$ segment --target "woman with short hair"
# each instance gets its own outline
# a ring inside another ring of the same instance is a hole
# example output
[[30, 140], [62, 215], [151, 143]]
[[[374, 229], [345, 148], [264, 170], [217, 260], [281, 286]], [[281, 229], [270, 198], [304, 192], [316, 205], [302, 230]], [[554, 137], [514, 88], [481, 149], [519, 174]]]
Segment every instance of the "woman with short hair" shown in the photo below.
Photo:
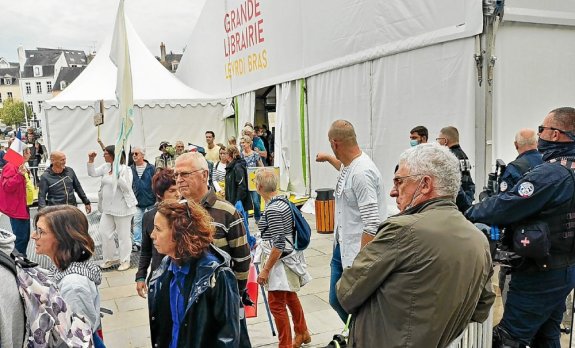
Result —
[[[278, 180], [273, 170], [263, 168], [257, 170], [255, 179], [257, 191], [264, 199], [266, 203], [266, 209], [258, 225], [261, 235], [261, 243], [257, 246], [261, 251], [261, 270], [257, 280], [259, 284], [264, 285], [268, 291], [269, 297], [269, 305], [278, 329], [279, 348], [299, 348], [302, 344], [311, 342], [311, 337], [308, 330], [303, 310], [297, 294], [301, 287], [312, 279], [306, 269], [305, 259], [302, 251], [294, 250], [294, 233], [292, 212], [286, 197], [278, 196], [277, 189]], [[291, 314], [294, 327], [295, 336], [292, 341], [290, 320], [288, 314], [287, 307]]]
[[38, 212], [33, 222], [36, 228], [31, 237], [35, 242], [36, 253], [48, 256], [52, 261], [54, 265], [49, 271], [49, 276], [58, 287], [63, 298], [71, 311], [84, 319], [90, 326], [95, 334], [100, 326], [100, 296], [98, 288], [101, 282], [101, 270], [90, 260], [94, 252], [94, 241], [88, 232], [89, 224], [85, 214], [75, 207], [67, 205], [58, 205], [56, 206], [48, 206]]
[[[178, 200], [180, 196], [176, 183], [173, 169], [170, 168], [166, 169], [162, 169], [152, 177], [152, 189], [157, 200], [156, 205], [144, 214], [142, 221], [142, 249], [140, 253], [139, 266], [136, 274], [137, 292], [144, 299], [148, 291], [147, 283], [149, 282], [149, 277], [157, 269], [165, 255], [159, 252], [152, 243], [151, 234], [154, 228], [154, 218], [156, 214], [158, 206], [161, 202]], [[150, 266], [150, 271], [148, 277], [148, 269]]]
[[246, 212], [252, 208], [252, 201], [248, 190], [247, 173], [247, 166], [245, 160], [241, 158], [240, 152], [236, 146], [230, 146], [226, 149], [228, 156], [228, 163], [226, 168], [225, 183], [225, 199], [233, 205], [237, 205], [238, 201], [242, 203], [243, 208]]
[[230, 256], [211, 244], [215, 228], [212, 223], [212, 219], [205, 209], [196, 203], [184, 200], [179, 202], [162, 202], [154, 219], [154, 229], [151, 235], [158, 252], [168, 255], [151, 277], [149, 297], [149, 312], [152, 346], [157, 347], [183, 348], [224, 347], [238, 347], [240, 340], [240, 321], [239, 306], [240, 302], [235, 275], [229, 266]]

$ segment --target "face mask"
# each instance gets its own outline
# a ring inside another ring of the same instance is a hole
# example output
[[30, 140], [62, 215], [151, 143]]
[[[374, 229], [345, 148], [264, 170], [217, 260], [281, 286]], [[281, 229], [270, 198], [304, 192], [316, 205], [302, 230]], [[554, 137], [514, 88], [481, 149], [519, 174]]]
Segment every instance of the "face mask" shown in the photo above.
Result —
[[419, 183], [415, 191], [409, 204], [405, 207], [406, 210], [412, 208], [415, 200], [420, 196], [420, 193], [417, 191], [420, 189], [423, 179], [424, 178], [421, 178]]
[[556, 142], [545, 140], [539, 137], [537, 148], [542, 155], [543, 160], [545, 161], [565, 155], [565, 153], [575, 148], [575, 142]]
[[410, 142], [411, 147], [415, 147], [415, 146], [419, 145], [419, 144], [418, 140], [414, 139], [411, 139]]

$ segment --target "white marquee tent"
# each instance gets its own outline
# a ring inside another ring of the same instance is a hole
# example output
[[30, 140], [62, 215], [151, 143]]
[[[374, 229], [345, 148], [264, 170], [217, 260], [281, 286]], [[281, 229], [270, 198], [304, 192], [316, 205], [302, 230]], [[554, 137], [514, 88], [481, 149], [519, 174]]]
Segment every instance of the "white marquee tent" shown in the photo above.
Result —
[[554, 107], [572, 105], [575, 92], [575, 47], [572, 43], [575, 25], [575, 6], [572, 1], [540, 2], [532, 0], [486, 0], [438, 1], [319, 0], [269, 1], [261, 0], [208, 0], [189, 41], [177, 74], [187, 85], [214, 94], [234, 97], [240, 120], [254, 119], [253, 94], [255, 90], [269, 86], [276, 86], [276, 163], [282, 170], [282, 188], [305, 194], [319, 187], [334, 187], [337, 174], [330, 165], [314, 163], [313, 158], [318, 151], [330, 151], [326, 130], [334, 119], [349, 119], [355, 126], [361, 148], [371, 156], [381, 171], [388, 189], [399, 154], [409, 145], [409, 130], [418, 125], [427, 126], [432, 142], [442, 127], [452, 125], [459, 129], [462, 146], [475, 164], [475, 180], [479, 192], [495, 157], [510, 161], [516, 156], [513, 146], [514, 133], [521, 127], [535, 128], [546, 113]]
[[[163, 67], [147, 49], [132, 27], [128, 22], [127, 31], [132, 69], [134, 105], [135, 117], [133, 135], [131, 139], [132, 146], [143, 146], [146, 150], [146, 157], [152, 164], [155, 156], [159, 155], [158, 146], [161, 141], [168, 141], [173, 144], [177, 139], [203, 145], [205, 141], [204, 134], [205, 130], [212, 130], [223, 137], [224, 131], [224, 123], [222, 116], [226, 100], [213, 98], [185, 85]], [[61, 150], [67, 154], [67, 165], [74, 168], [86, 192], [93, 196], [98, 190], [99, 180], [88, 177], [86, 171], [87, 153], [92, 150], [98, 150], [97, 137], [97, 129], [93, 124], [93, 116], [98, 111], [97, 101], [104, 100], [105, 106], [105, 123], [101, 127], [101, 138], [105, 144], [114, 144], [117, 136], [118, 122], [118, 107], [115, 96], [116, 82], [116, 68], [109, 57], [111, 42], [111, 37], [103, 44], [95, 58], [72, 84], [57, 96], [46, 102], [42, 122], [48, 151]]]

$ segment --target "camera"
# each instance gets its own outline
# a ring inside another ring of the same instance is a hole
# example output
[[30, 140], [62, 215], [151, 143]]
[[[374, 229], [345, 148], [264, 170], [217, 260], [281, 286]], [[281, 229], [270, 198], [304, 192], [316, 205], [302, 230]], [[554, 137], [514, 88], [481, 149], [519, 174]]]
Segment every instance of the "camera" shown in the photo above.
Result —
[[499, 191], [499, 183], [501, 177], [505, 171], [506, 167], [505, 162], [501, 159], [497, 159], [496, 162], [495, 172], [489, 173], [487, 183], [483, 191], [479, 195], [479, 201], [482, 201], [487, 198], [491, 196], [496, 195]]

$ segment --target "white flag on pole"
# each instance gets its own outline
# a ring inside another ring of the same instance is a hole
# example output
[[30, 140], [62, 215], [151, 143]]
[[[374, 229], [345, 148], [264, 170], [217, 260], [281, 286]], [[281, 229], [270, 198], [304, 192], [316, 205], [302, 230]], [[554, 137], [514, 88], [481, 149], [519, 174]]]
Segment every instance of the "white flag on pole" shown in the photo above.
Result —
[[119, 176], [119, 167], [123, 152], [126, 152], [126, 156], [129, 156], [130, 145], [129, 141], [133, 126], [134, 111], [133, 106], [133, 96], [132, 77], [129, 48], [127, 36], [126, 21], [124, 11], [124, 0], [120, 0], [115, 24], [114, 33], [110, 54], [110, 58], [117, 68], [116, 98], [119, 105], [119, 127], [117, 140], [115, 146], [115, 158], [113, 166], [113, 172], [116, 178]]

